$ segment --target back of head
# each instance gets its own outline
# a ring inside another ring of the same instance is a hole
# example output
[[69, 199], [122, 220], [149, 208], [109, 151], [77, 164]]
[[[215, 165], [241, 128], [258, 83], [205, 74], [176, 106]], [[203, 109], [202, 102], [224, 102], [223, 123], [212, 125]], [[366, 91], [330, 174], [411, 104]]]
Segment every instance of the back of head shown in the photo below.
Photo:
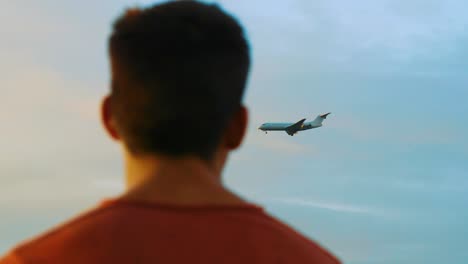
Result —
[[204, 159], [211, 158], [231, 117], [240, 108], [250, 64], [249, 49], [242, 29], [235, 19], [221, 10], [218, 6], [200, 3], [195, 1], [176, 1], [153, 6], [145, 9], [130, 9], [116, 21], [109, 43], [112, 73], [111, 107], [117, 130], [129, 150], [134, 154], [162, 154], [172, 156], [196, 155]]

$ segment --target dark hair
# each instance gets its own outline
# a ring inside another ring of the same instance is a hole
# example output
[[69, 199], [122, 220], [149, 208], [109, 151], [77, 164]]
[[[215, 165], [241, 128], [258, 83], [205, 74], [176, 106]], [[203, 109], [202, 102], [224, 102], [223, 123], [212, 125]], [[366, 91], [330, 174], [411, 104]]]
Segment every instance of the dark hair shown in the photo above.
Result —
[[116, 121], [117, 129], [130, 151], [135, 154], [147, 154], [156, 153], [174, 156], [194, 154], [205, 159], [211, 158], [230, 119], [240, 108], [250, 64], [249, 49], [243, 30], [234, 18], [223, 11], [216, 5], [205, 4], [194, 1], [174, 1], [143, 9], [130, 9], [115, 22], [109, 45], [112, 73], [111, 108]]

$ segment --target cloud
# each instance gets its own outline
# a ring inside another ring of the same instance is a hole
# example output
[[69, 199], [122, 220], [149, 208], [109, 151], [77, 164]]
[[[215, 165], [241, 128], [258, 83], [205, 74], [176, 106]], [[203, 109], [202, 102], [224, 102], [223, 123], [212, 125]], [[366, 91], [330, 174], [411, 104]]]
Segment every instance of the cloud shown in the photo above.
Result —
[[285, 136], [290, 137], [284, 133], [284, 135], [271, 135], [274, 133], [270, 133], [266, 135], [262, 132], [257, 131], [253, 131], [250, 135], [251, 136], [247, 139], [247, 143], [252, 146], [256, 146], [261, 148], [265, 150], [274, 151], [279, 153], [294, 154], [301, 154], [313, 152], [317, 150], [294, 141], [289, 139], [285, 139]]
[[34, 2], [23, 3], [20, 1], [2, 1], [0, 11], [0, 32], [7, 35], [10, 38], [4, 38], [4, 40], [9, 40], [21, 38], [27, 38], [31, 40], [38, 41], [38, 40], [45, 41], [53, 34], [59, 32], [63, 32], [69, 28], [69, 26], [62, 23], [55, 17], [51, 16], [47, 13]]
[[[458, 49], [460, 37], [464, 37], [468, 21], [462, 10], [466, 10], [466, 4], [462, 1], [453, 0], [445, 1], [413, 1], [391, 0], [376, 1], [366, 0], [348, 1], [330, 0], [308, 1], [295, 0], [278, 2], [273, 5], [266, 1], [240, 1], [234, 10], [244, 14], [243, 20], [250, 33], [256, 58], [255, 63], [260, 62], [263, 67], [269, 67], [268, 63], [261, 63], [265, 57], [275, 58], [283, 68], [300, 68], [294, 65], [303, 64], [304, 69], [316, 71], [343, 71], [369, 73], [374, 72], [409, 72], [402, 66], [418, 64], [418, 72], [424, 74], [441, 74], [426, 60], [432, 60], [436, 66], [442, 60], [453, 55], [454, 50]], [[252, 11], [262, 9], [262, 12]]]
[[354, 205], [341, 203], [329, 202], [309, 199], [290, 197], [285, 198], [276, 198], [268, 199], [264, 201], [267, 204], [282, 204], [294, 206], [309, 207], [311, 208], [322, 209], [341, 213], [360, 214], [382, 216], [387, 214], [381, 209]]
[[388, 185], [397, 189], [401, 192], [402, 191], [421, 194], [434, 193], [440, 194], [443, 193], [455, 194], [457, 193], [462, 194], [468, 192], [468, 180], [466, 176], [466, 168], [444, 168], [441, 166], [435, 174], [437, 176], [425, 175], [423, 179], [419, 179], [414, 177], [408, 176], [394, 179], [388, 182]]
[[367, 142], [372, 141], [392, 142], [402, 144], [453, 144], [461, 142], [463, 137], [462, 132], [457, 130], [457, 127], [450, 126], [451, 122], [447, 121], [448, 125], [444, 126], [444, 120], [440, 120], [438, 126], [427, 127], [427, 115], [422, 120], [418, 116], [414, 116], [410, 119], [397, 116], [391, 116], [387, 115], [380, 119], [373, 117], [370, 120], [368, 116], [351, 116], [347, 114], [338, 114], [334, 116], [334, 122], [327, 123], [328, 128], [338, 131], [342, 134], [346, 134], [356, 139], [362, 140]]
[[[86, 133], [85, 128], [99, 128], [98, 117], [98, 95], [85, 89], [83, 85], [78, 82], [65, 79], [58, 73], [45, 67], [24, 64], [22, 68], [15, 71], [10, 70], [8, 75], [0, 80], [3, 94], [0, 106], [0, 120], [3, 126], [1, 139], [2, 147], [12, 150], [22, 147], [29, 148], [29, 152], [40, 151], [43, 155], [46, 150], [53, 146], [61, 148], [59, 142], [65, 141], [73, 145], [73, 136], [79, 136], [80, 132]], [[99, 139], [101, 135], [94, 135], [90, 140]]]
[[2, 198], [0, 204], [0, 208], [35, 207], [60, 206], [70, 204], [81, 204], [96, 200], [103, 195], [112, 195], [120, 190], [116, 185], [108, 184], [105, 179], [112, 179], [122, 174], [117, 144], [111, 144], [100, 125], [98, 112], [99, 108], [100, 92], [88, 90], [86, 84], [65, 77], [62, 73], [27, 60], [17, 61], [11, 68], [6, 67], [7, 61], [0, 62], [0, 66], [5, 66], [7, 72], [0, 80], [3, 95], [0, 99], [0, 121], [1, 131], [0, 144], [2, 148], [0, 154], [0, 177]]
[[97, 189], [99, 192], [106, 191], [104, 192], [117, 193], [122, 193], [125, 189], [125, 185], [123, 179], [105, 178], [97, 178], [93, 180], [91, 184], [93, 188]]

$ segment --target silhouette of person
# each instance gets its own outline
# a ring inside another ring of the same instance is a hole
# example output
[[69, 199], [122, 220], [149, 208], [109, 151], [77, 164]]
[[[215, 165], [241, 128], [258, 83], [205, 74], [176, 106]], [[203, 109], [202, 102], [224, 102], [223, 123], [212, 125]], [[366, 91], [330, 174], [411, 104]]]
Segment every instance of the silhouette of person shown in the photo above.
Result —
[[217, 5], [191, 1], [174, 1], [156, 5], [143, 9], [130, 9], [115, 21], [109, 43], [112, 80], [110, 93], [102, 102], [102, 122], [109, 135], [122, 145], [125, 164], [126, 192], [120, 196], [103, 202], [91, 210], [47, 232], [16, 247], [0, 260], [0, 264], [25, 263], [84, 263], [88, 264], [101, 263], [223, 263], [227, 264], [252, 263], [340, 263], [337, 259], [317, 244], [266, 213], [259, 205], [248, 202], [226, 188], [221, 179], [222, 171], [229, 154], [241, 145], [247, 126], [248, 112], [242, 101], [250, 66], [250, 49], [243, 30], [239, 23]]

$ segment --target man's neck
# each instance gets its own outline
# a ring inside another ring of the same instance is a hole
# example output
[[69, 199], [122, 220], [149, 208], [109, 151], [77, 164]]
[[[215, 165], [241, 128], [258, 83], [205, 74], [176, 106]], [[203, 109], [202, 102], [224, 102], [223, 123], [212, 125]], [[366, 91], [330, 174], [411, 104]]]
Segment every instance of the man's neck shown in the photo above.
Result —
[[210, 162], [208, 162], [196, 157], [173, 158], [162, 156], [156, 156], [136, 157], [127, 153], [125, 158], [127, 191], [122, 198], [128, 200], [151, 202], [182, 205], [230, 204], [239, 204], [246, 203], [242, 199], [228, 190], [222, 185], [221, 176], [222, 167], [224, 166], [225, 157], [218, 158]]

